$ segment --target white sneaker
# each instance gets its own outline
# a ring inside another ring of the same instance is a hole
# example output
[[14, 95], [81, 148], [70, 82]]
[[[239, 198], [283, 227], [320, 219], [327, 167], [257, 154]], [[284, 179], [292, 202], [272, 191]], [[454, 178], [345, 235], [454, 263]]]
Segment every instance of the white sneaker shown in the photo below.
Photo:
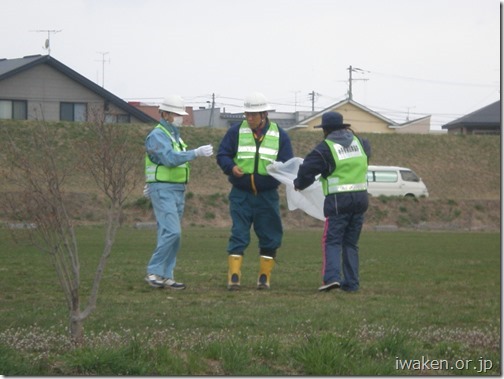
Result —
[[330, 289], [340, 288], [340, 283], [336, 281], [334, 282], [330, 282], [332, 283], [325, 284], [320, 287], [319, 287], [318, 291], [325, 292], [332, 290]]
[[169, 278], [164, 281], [164, 288], [179, 290], [182, 290], [186, 288], [186, 285], [182, 283], [179, 283], [175, 281], [172, 279]]
[[156, 288], [160, 288], [165, 286], [165, 279], [162, 277], [155, 274], [147, 274], [146, 278], [145, 276], [145, 281], [151, 286]]

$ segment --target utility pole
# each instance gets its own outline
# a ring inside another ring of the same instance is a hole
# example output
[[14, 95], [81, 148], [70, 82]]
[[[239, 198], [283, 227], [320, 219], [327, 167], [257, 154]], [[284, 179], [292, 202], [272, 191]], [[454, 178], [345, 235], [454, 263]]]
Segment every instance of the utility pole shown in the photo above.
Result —
[[213, 92], [212, 95], [211, 110], [210, 114], [209, 123], [209, 127], [212, 127], [213, 125], [213, 116], [215, 104], [215, 95]]
[[[105, 55], [109, 54], [109, 52], [97, 52], [97, 53], [102, 55], [102, 60], [101, 58], [102, 66], [102, 87], [104, 87], [104, 66], [106, 61], [105, 59]], [[110, 59], [109, 57], [108, 63], [110, 63]]]
[[49, 56], [51, 55], [50, 38], [51, 33], [53, 33], [53, 34], [61, 32], [63, 30], [35, 30], [31, 32], [42, 32], [46, 33], [47, 31], [47, 38], [46, 40], [43, 48], [47, 50], [48, 50], [48, 54]]
[[357, 80], [361, 80], [366, 81], [369, 79], [353, 79], [352, 76], [352, 72], [362, 72], [362, 73], [367, 72], [359, 68], [353, 68], [351, 65], [347, 68], [349, 72], [349, 87], [348, 98], [351, 100], [353, 98], [352, 87], [352, 82]]
[[314, 112], [314, 108], [315, 96], [319, 94], [314, 91], [313, 91], [308, 94], [311, 98], [312, 108], [312, 112]]

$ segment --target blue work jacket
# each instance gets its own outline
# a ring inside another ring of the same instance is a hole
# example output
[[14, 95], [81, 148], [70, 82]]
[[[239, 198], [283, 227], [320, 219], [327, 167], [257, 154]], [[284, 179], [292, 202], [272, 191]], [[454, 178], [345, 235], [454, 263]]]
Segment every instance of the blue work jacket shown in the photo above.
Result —
[[[217, 162], [224, 174], [228, 175], [229, 182], [234, 186], [239, 189], [250, 192], [261, 192], [278, 188], [280, 182], [269, 175], [259, 175], [258, 173], [250, 174], [245, 174], [240, 178], [235, 177], [232, 173], [232, 169], [236, 164], [234, 160], [238, 150], [239, 131], [241, 122], [230, 127], [221, 141], [217, 154]], [[281, 128], [279, 128], [279, 148], [277, 160], [281, 162], [285, 162], [293, 157], [293, 152], [291, 142], [287, 133]], [[268, 119], [266, 126], [261, 131], [263, 136], [269, 128], [270, 124]]]

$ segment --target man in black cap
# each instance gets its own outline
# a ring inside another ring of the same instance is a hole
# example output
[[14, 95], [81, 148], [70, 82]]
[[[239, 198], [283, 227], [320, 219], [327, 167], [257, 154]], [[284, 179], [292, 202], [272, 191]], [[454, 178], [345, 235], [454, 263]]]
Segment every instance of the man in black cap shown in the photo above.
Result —
[[328, 112], [322, 115], [322, 124], [314, 127], [323, 129], [325, 139], [308, 154], [299, 168], [294, 184], [295, 190], [302, 190], [308, 187], [314, 182], [317, 175], [321, 174], [322, 187], [325, 195], [324, 207], [325, 225], [322, 242], [323, 250], [322, 268], [323, 282], [318, 291], [327, 291], [337, 288], [350, 292], [359, 290], [359, 268], [358, 243], [364, 219], [364, 214], [368, 208], [367, 175], [368, 161], [371, 155], [371, 150], [368, 140], [356, 136], [350, 128], [350, 124], [344, 123], [342, 115], [337, 112]]

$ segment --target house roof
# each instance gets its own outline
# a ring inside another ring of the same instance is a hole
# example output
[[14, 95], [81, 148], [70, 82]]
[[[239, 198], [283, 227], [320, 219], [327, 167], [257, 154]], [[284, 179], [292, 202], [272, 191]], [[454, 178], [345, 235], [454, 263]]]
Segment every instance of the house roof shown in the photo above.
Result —
[[331, 110], [339, 107], [346, 104], [351, 104], [376, 117], [382, 120], [391, 126], [396, 126], [398, 125], [395, 121], [391, 120], [376, 112], [353, 100], [354, 99], [346, 99], [341, 101], [337, 103], [331, 105], [307, 118], [303, 119], [298, 125], [306, 124], [311, 121], [319, 117], [324, 113]]
[[431, 115], [428, 115], [414, 120], [410, 120], [405, 122], [401, 124], [397, 124], [393, 126], [392, 127], [392, 128], [399, 129], [411, 126], [412, 125], [419, 123], [425, 120], [427, 120], [431, 118]]
[[500, 127], [501, 123], [501, 101], [499, 100], [480, 109], [466, 115], [442, 126], [443, 129], [448, 129], [462, 127]]
[[41, 64], [46, 64], [60, 72], [76, 82], [80, 84], [129, 114], [141, 121], [149, 123], [153, 122], [157, 122], [157, 120], [134, 107], [105, 89], [70, 68], [49, 55], [33, 55], [15, 59], [0, 59], [0, 81], [9, 78], [34, 67]]

